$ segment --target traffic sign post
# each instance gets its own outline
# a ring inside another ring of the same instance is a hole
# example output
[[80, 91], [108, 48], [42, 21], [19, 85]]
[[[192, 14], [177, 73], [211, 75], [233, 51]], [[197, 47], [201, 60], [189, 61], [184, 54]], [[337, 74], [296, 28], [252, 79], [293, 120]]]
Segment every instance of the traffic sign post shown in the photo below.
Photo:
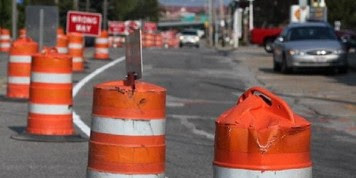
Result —
[[54, 6], [27, 6], [26, 9], [26, 24], [27, 36], [28, 36], [34, 40], [39, 43], [39, 48], [41, 51], [43, 46], [55, 46], [56, 44], [56, 40], [57, 36], [56, 32], [58, 24], [58, 8]]
[[67, 14], [67, 27], [66, 29], [67, 33], [80, 33], [86, 36], [97, 36], [100, 34], [101, 30], [102, 17], [100, 13], [92, 13], [76, 11], [69, 11]]
[[127, 36], [126, 37], [125, 43], [126, 47], [126, 65], [127, 79], [125, 85], [131, 86], [133, 90], [135, 87], [135, 80], [138, 79], [142, 78], [143, 69], [142, 64], [142, 53], [141, 34], [141, 30], [135, 30]]

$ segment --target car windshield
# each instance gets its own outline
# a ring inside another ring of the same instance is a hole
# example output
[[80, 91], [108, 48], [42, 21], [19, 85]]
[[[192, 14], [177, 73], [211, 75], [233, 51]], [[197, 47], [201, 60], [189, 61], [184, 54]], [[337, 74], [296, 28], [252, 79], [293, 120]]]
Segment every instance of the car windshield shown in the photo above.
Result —
[[310, 40], [336, 40], [337, 38], [332, 29], [327, 27], [295, 27], [297, 28], [292, 28], [289, 33], [289, 41]]
[[197, 32], [195, 31], [183, 31], [182, 34], [185, 35], [197, 35]]

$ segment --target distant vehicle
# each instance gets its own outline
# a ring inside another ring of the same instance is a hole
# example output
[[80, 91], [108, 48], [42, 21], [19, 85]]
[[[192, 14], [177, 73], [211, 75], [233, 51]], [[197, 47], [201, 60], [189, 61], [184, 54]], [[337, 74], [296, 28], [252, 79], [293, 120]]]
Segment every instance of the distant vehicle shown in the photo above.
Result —
[[275, 39], [279, 36], [282, 30], [281, 28], [254, 28], [251, 32], [251, 43], [256, 44], [262, 46], [264, 46], [265, 51], [269, 53], [271, 53], [273, 50], [273, 43]]
[[194, 47], [199, 48], [200, 42], [200, 38], [198, 33], [197, 30], [194, 30], [190, 29], [188, 30], [183, 30], [180, 35], [179, 40], [180, 38], [180, 42], [179, 46], [181, 47], [186, 46], [196, 46]]
[[293, 23], [287, 26], [279, 37], [275, 40], [273, 54], [274, 70], [283, 72], [284, 73], [290, 73], [294, 68], [313, 67], [330, 67], [337, 68], [342, 73], [346, 73], [348, 69], [347, 56], [347, 52], [344, 45], [338, 39], [335, 32], [329, 24], [322, 22], [308, 22], [304, 23]]

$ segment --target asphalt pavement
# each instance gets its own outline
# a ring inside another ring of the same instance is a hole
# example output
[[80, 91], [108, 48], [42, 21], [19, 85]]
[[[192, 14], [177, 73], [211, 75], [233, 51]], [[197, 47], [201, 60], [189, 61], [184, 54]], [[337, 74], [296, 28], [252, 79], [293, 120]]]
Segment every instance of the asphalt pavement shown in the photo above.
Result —
[[[313, 125], [312, 155], [314, 166], [313, 177], [329, 178], [336, 177], [353, 177], [356, 173], [354, 163], [356, 152], [356, 136], [349, 132], [342, 131], [342, 121], [351, 124], [356, 124], [350, 108], [348, 117], [337, 117], [337, 122], [332, 122], [333, 116], [324, 113], [323, 109], [314, 109], [319, 105], [327, 106], [333, 103], [335, 108], [342, 104], [303, 97], [309, 92], [307, 87], [299, 87], [301, 92], [295, 91], [288, 96], [288, 90], [297, 88], [290, 83], [286, 85], [278, 85], [277, 79], [285, 81], [292, 80], [287, 77], [297, 77], [300, 82], [307, 79], [311, 76], [297, 75], [286, 76], [279, 74], [269, 73], [259, 68], [269, 69], [270, 56], [262, 53], [260, 48], [246, 48], [234, 52], [228, 51], [218, 51], [203, 47], [199, 49], [192, 48], [174, 49], [143, 49], [143, 81], [159, 85], [167, 89], [166, 136], [166, 176], [170, 178], [203, 178], [212, 177], [212, 167], [214, 143], [215, 120], [222, 112], [235, 105], [238, 97], [243, 91], [252, 86], [258, 85], [266, 87], [279, 94], [291, 105], [296, 112], [311, 121]], [[10, 136], [22, 131], [26, 125], [27, 105], [25, 101], [12, 101], [4, 98], [6, 86], [6, 54], [0, 54], [0, 118], [0, 160], [0, 177], [85, 177], [88, 152], [88, 143], [57, 143], [27, 142], [11, 140]], [[74, 109], [85, 125], [90, 126], [93, 88], [98, 83], [111, 80], [121, 80], [125, 78], [125, 62], [119, 62], [86, 82], [75, 97]], [[110, 49], [110, 55], [112, 59], [108, 61], [100, 61], [91, 59], [93, 48], [88, 48], [85, 53], [87, 58], [86, 70], [82, 73], [73, 73], [74, 85], [101, 67], [124, 55], [123, 49]], [[354, 93], [354, 85], [348, 86], [344, 83], [338, 83], [331, 90], [335, 90], [339, 87], [345, 90], [345, 95], [351, 95], [351, 90], [348, 94], [346, 90], [352, 88]], [[354, 71], [345, 76], [340, 76], [351, 80], [356, 80]], [[353, 98], [349, 96], [348, 107], [356, 107]], [[85, 133], [77, 126], [75, 131], [85, 137]], [[311, 75], [313, 79], [323, 78], [323, 75]]]

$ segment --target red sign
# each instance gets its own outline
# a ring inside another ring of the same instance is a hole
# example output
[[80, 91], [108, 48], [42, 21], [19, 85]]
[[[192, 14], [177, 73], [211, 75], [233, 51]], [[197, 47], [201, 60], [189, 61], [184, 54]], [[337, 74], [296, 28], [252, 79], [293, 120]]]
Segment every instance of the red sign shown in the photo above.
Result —
[[146, 32], [153, 32], [157, 31], [157, 23], [151, 22], [145, 22], [144, 25], [143, 30]]
[[101, 22], [102, 18], [100, 13], [91, 13], [76, 11], [68, 11], [67, 16], [67, 33], [71, 33], [73, 32], [80, 33], [87, 36], [97, 36], [100, 34], [101, 28]]
[[108, 24], [109, 29], [108, 30], [109, 34], [113, 34], [115, 35], [120, 34], [124, 34], [125, 32], [125, 23], [122, 21], [109, 21]]

